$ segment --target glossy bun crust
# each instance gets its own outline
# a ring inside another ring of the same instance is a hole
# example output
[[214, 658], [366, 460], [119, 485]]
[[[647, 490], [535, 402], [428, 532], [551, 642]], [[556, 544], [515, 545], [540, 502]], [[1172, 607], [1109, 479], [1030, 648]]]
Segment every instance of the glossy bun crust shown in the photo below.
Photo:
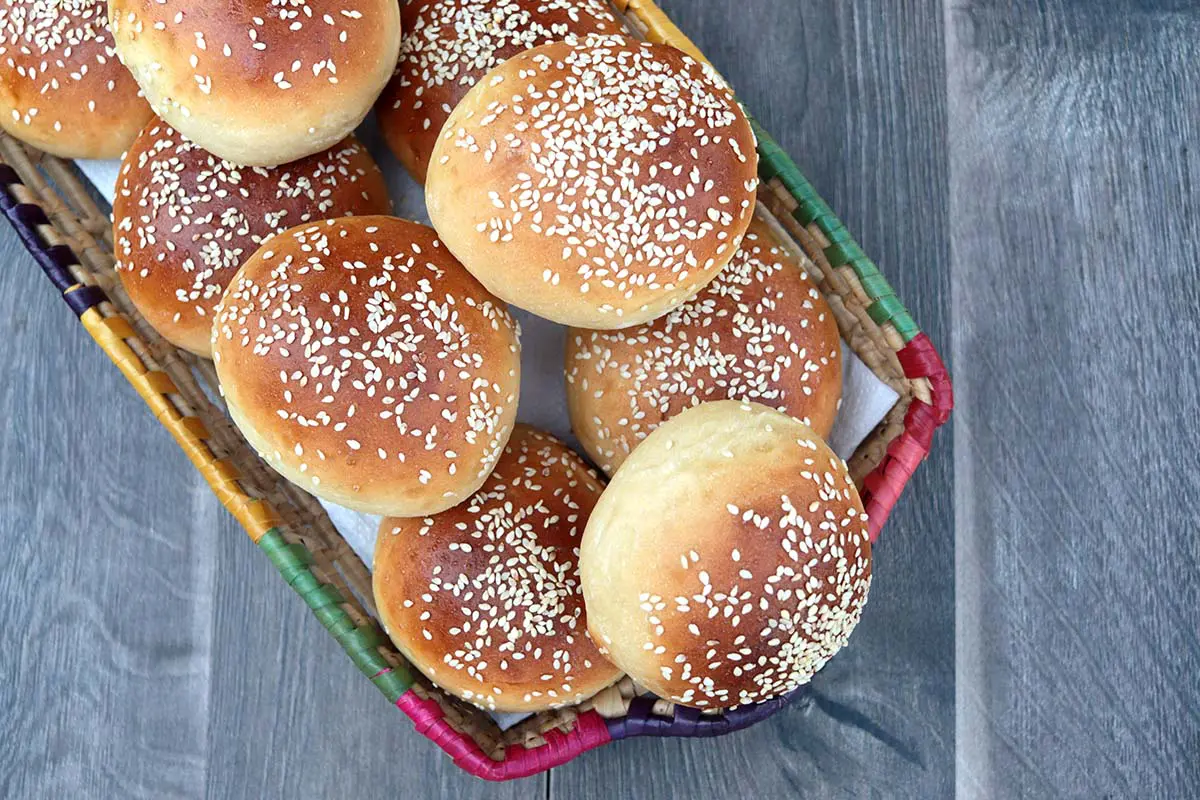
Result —
[[389, 214], [390, 206], [383, 177], [369, 152], [352, 136], [327, 150], [279, 167], [239, 167], [222, 160], [195, 145], [161, 121], [154, 121], [140, 134], [125, 157], [117, 181], [113, 210], [116, 270], [129, 297], [156, 330], [174, 344], [204, 357], [209, 357], [213, 310], [236, 271], [269, 237], [301, 223], [350, 215]]
[[248, 260], [230, 284], [216, 312], [213, 333], [213, 358], [231, 417], [253, 447], [281, 474], [321, 498], [364, 513], [403, 516], [437, 513], [462, 501], [478, 489], [492, 469], [513, 427], [519, 386], [518, 327], [505, 308], [464, 270], [426, 226], [389, 217], [347, 217], [300, 226], [274, 237]]
[[580, 566], [591, 633], [607, 656], [639, 683], [661, 697], [700, 709], [730, 708], [782, 696], [808, 681], [846, 642], [860, 618], [870, 585], [871, 551], [865, 511], [843, 463], [806, 425], [763, 405], [720, 401], [697, 406], [664, 423], [626, 459], [593, 511], [583, 539]]
[[412, 0], [402, 8], [403, 37], [396, 71], [376, 104], [376, 116], [389, 145], [414, 178], [423, 183], [433, 147], [451, 111], [482, 76], [511, 57], [533, 47], [574, 36], [620, 33], [622, 29], [606, 0]]
[[376, 546], [373, 581], [376, 604], [386, 630], [409, 661], [443, 689], [492, 711], [527, 712], [578, 703], [615, 681], [621, 673], [600, 655], [588, 634], [577, 564], [579, 541], [590, 511], [602, 492], [602, 483], [577, 455], [553, 437], [518, 424], [494, 471], [480, 491], [459, 506], [428, 518], [383, 520]]
[[723, 81], [709, 68], [672, 47], [613, 37], [590, 37], [585, 40], [549, 44], [513, 57], [481, 79], [452, 113], [435, 148], [427, 176], [426, 198], [430, 216], [452, 252], [492, 291], [509, 302], [552, 321], [585, 328], [614, 329], [647, 322], [675, 308], [713, 278], [735, 253], [752, 216], [757, 182], [755, 140], [749, 124]]
[[104, 3], [93, 0], [6, 0], [0, 6], [0, 126], [15, 137], [42, 150], [64, 158], [117, 159], [151, 117], [151, 109], [140, 96], [136, 82], [116, 57]]
[[667, 315], [645, 325], [605, 332], [574, 329], [568, 334], [566, 359], [567, 395], [572, 427], [590, 458], [611, 475], [639, 443], [665, 420], [704, 401], [732, 399], [764, 403], [800, 420], [827, 439], [840, 403], [842, 384], [841, 339], [833, 313], [800, 261], [765, 222], [755, 219], [734, 258], [702, 292]]
[[363, 120], [394, 69], [401, 39], [397, 0], [356, 0], [349, 2], [318, 0], [203, 2], [196, 0], [109, 0], [109, 15], [117, 50], [159, 116], [198, 145], [231, 163], [269, 166], [285, 163], [329, 148], [345, 137]]

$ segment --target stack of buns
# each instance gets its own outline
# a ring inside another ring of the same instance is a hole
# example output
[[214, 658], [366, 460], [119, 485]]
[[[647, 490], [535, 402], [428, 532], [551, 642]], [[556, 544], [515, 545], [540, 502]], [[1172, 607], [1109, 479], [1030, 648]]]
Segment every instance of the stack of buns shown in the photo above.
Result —
[[570, 330], [566, 358], [567, 397], [572, 426], [589, 457], [610, 475], [659, 424], [685, 409], [706, 401], [733, 398], [768, 404], [799, 419], [824, 438], [830, 435], [840, 398], [841, 372], [840, 336], [831, 310], [800, 262], [762, 220], [755, 220], [736, 255], [711, 283], [683, 305], [651, 323], [615, 331]]
[[[669, 46], [636, 41], [604, 0], [372, 0], [195, 4], [174, 0], [57, 3], [16, 0], [0, 10], [0, 108], [4, 130], [47, 151], [69, 157], [123, 157], [112, 216], [117, 273], [130, 299], [164, 339], [213, 363], [229, 414], [248, 442], [281, 475], [324, 501], [380, 517], [373, 590], [382, 625], [411, 662], [442, 689], [490, 711], [532, 712], [581, 702], [625, 675], [667, 700], [709, 711], [776, 698], [805, 682], [846, 642], [867, 600], [872, 560], [862, 503], [843, 463], [826, 445], [841, 397], [841, 340], [833, 314], [791, 243], [756, 216], [757, 158], [754, 132], [726, 83], [708, 66]], [[521, 377], [520, 331], [508, 304], [567, 327], [566, 401], [575, 434], [599, 473], [560, 440], [517, 422]], [[382, 172], [353, 133], [373, 106], [386, 142], [424, 188], [433, 228], [393, 217]]]
[[113, 218], [116, 268], [127, 293], [150, 323], [172, 343], [199, 355], [209, 355], [213, 311], [237, 269], [271, 236], [299, 224], [348, 215], [386, 214], [391, 210], [383, 177], [369, 152], [352, 136], [330, 149], [279, 167], [244, 167], [225, 161], [202, 149], [158, 119], [147, 126], [130, 147], [119, 172], [113, 206]]

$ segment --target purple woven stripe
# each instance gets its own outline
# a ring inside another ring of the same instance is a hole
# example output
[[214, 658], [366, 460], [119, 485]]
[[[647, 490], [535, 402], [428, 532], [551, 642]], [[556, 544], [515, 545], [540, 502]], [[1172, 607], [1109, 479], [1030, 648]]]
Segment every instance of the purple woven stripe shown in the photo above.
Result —
[[78, 286], [78, 282], [69, 269], [78, 262], [74, 254], [66, 245], [48, 245], [37, 232], [37, 226], [50, 224], [44, 212], [38, 205], [18, 202], [9, 190], [10, 186], [21, 183], [20, 177], [10, 165], [0, 163], [0, 208], [29, 252], [34, 258], [47, 276], [63, 295], [64, 300], [77, 316], [107, 299], [102, 290], [94, 286]]
[[767, 718], [806, 693], [809, 687], [803, 686], [789, 694], [769, 701], [742, 707], [719, 715], [706, 715], [697, 710], [676, 706], [673, 717], [664, 717], [653, 713], [654, 698], [641, 697], [634, 699], [627, 714], [623, 717], [605, 720], [613, 740], [641, 736], [674, 737], [712, 737], [722, 735], [751, 726]]

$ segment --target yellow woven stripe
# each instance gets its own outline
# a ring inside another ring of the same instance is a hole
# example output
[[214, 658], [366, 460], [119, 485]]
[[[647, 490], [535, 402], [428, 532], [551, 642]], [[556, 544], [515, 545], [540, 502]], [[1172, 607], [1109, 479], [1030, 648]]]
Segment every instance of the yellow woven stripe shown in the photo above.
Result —
[[167, 429], [208, 483], [222, 504], [235, 516], [255, 542], [279, 523], [269, 503], [247, 496], [239, 484], [239, 474], [233, 465], [215, 457], [205, 443], [207, 431], [199, 418], [182, 416], [165, 395], [178, 391], [175, 385], [166, 373], [149, 370], [125, 340], [136, 335], [127, 321], [120, 317], [105, 318], [95, 307], [84, 312], [80, 319], [85, 329], [110, 358], [154, 413], [159, 422]]
[[673, 46], [699, 60], [707, 63], [707, 59], [700, 51], [651, 0], [617, 0], [616, 4], [619, 10], [636, 16], [646, 25], [648, 38], [652, 41], [664, 43]]

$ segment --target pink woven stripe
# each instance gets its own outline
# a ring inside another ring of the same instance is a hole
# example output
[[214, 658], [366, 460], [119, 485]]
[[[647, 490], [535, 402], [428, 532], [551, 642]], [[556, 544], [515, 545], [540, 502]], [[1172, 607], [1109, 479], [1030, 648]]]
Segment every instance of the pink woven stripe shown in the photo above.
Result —
[[434, 742], [450, 756], [456, 765], [477, 777], [492, 781], [503, 781], [530, 776], [563, 764], [584, 752], [609, 742], [611, 738], [603, 719], [593, 710], [579, 715], [571, 732], [565, 734], [556, 730], [545, 734], [546, 743], [536, 748], [513, 746], [506, 749], [504, 758], [501, 762], [489, 758], [470, 737], [453, 729], [446, 720], [443, 712], [435, 701], [420, 698], [411, 690], [400, 697], [396, 705], [410, 717], [418, 731]]
[[897, 355], [906, 375], [911, 378], [924, 377], [929, 380], [932, 392], [932, 404], [913, 399], [906, 414], [904, 431], [889, 444], [884, 460], [863, 482], [865, 508], [869, 518], [869, 531], [872, 542], [876, 540], [892, 509], [903, 492], [906, 484], [930, 450], [935, 430], [947, 421], [953, 407], [953, 391], [948, 372], [928, 337], [922, 333], [913, 338]]
[[936, 415], [936, 425], [940, 426], [948, 420], [954, 404], [953, 389], [949, 374], [940, 356], [927, 335], [921, 332], [896, 354], [906, 376], [912, 378], [923, 377], [929, 380], [933, 396], [932, 401]]

